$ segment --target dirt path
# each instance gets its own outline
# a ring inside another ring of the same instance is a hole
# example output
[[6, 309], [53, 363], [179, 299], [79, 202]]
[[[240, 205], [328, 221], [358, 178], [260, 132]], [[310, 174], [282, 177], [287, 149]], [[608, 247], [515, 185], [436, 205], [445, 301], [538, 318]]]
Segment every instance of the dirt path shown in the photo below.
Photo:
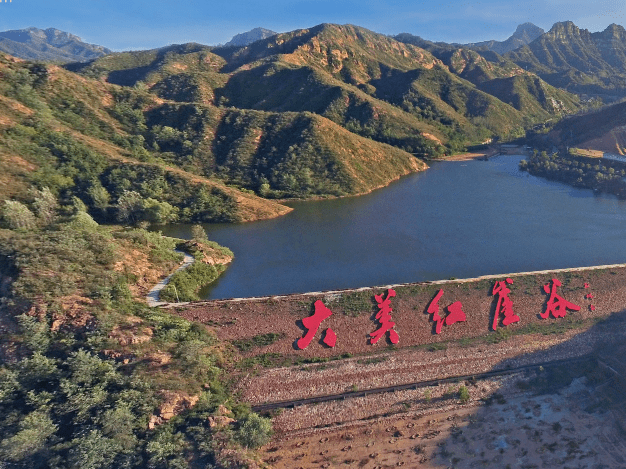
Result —
[[[188, 268], [195, 260], [195, 258], [189, 254], [183, 251], [175, 249], [175, 251], [184, 255], [184, 260], [182, 265], [174, 272], [161, 281], [155, 286], [150, 290], [146, 297], [147, 302], [150, 307], [154, 307], [168, 305], [173, 304], [168, 302], [163, 302], [159, 299], [161, 290], [168, 284], [172, 276], [177, 272], [184, 269]], [[174, 303], [178, 305], [186, 304], [188, 303]]]

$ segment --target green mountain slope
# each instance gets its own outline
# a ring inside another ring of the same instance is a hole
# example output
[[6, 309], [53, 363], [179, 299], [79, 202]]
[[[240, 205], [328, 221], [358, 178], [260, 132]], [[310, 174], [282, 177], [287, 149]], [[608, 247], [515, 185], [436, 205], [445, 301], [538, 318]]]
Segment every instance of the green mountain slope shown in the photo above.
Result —
[[579, 28], [572, 22], [556, 23], [547, 33], [525, 46], [504, 56], [526, 69], [535, 73], [552, 85], [580, 94], [599, 95], [609, 99], [626, 95], [626, 30], [621, 26], [612, 24], [603, 31], [594, 33]]
[[[520, 125], [515, 119], [520, 116], [504, 111], [501, 107], [496, 113], [493, 105], [491, 112], [481, 117], [480, 122], [497, 133], [506, 133], [506, 128], [513, 128], [515, 124], [527, 127], [532, 123], [558, 118], [562, 115], [571, 113], [580, 108], [579, 99], [573, 95], [550, 85], [533, 73], [528, 72], [512, 61], [492, 51], [486, 50], [477, 51], [439, 43], [432, 43], [406, 33], [398, 37], [403, 41], [409, 43], [421, 44], [446, 65], [451, 72], [459, 77], [472, 83], [479, 90], [497, 99], [496, 103], [507, 103], [522, 114]], [[502, 118], [502, 114], [508, 114], [507, 118]], [[504, 129], [498, 126], [507, 125]]]
[[[115, 54], [72, 69], [86, 76], [104, 78], [109, 82], [127, 86], [146, 85], [151, 92], [164, 99], [273, 112], [310, 112], [325, 117], [355, 134], [423, 156], [434, 156], [463, 149], [465, 145], [478, 143], [495, 134], [505, 137], [522, 135], [524, 126], [578, 109], [576, 98], [564, 99], [560, 110], [545, 108], [545, 112], [527, 116], [509, 104], [515, 99], [490, 95], [489, 86], [478, 88], [474, 85], [487, 81], [522, 73], [520, 67], [497, 56], [491, 62], [475, 52], [464, 49], [450, 51], [444, 61], [424, 49], [351, 25], [322, 24], [313, 28], [276, 35], [241, 48], [209, 48], [193, 44], [174, 46], [157, 50]], [[538, 102], [536, 108], [544, 108]]]
[[0, 71], [4, 78], [0, 84], [0, 148], [2, 174], [12, 183], [2, 186], [0, 196], [25, 198], [30, 187], [48, 187], [54, 194], [66, 199], [77, 197], [87, 205], [92, 215], [102, 221], [213, 221], [242, 221], [275, 216], [288, 212], [289, 208], [227, 186], [222, 181], [187, 172], [176, 164], [169, 164], [164, 153], [145, 149], [145, 117], [139, 108], [159, 105], [155, 97], [145, 92], [124, 89], [95, 80], [86, 79], [56, 66], [19, 62], [9, 57], [0, 56]]

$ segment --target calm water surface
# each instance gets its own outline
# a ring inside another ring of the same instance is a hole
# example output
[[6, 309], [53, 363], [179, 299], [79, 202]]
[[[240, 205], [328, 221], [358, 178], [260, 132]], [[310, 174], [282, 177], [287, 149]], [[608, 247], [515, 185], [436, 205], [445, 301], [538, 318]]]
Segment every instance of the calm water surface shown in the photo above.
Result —
[[[235, 259], [218, 281], [203, 291], [205, 298], [246, 297], [370, 286], [523, 271], [585, 266], [626, 262], [626, 203], [615, 198], [537, 178], [517, 170], [521, 156], [500, 156], [487, 161], [447, 162], [434, 163], [427, 171], [409, 176], [369, 195], [342, 199], [292, 203], [295, 211], [278, 219], [235, 225], [229, 224], [205, 225], [209, 238], [230, 248], [235, 254]], [[179, 225], [162, 228], [165, 235], [190, 238], [189, 226]]]

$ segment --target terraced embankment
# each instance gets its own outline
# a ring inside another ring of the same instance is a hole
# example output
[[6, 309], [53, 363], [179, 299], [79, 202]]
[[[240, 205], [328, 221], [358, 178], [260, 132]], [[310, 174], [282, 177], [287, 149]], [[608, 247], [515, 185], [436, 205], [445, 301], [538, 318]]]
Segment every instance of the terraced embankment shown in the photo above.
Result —
[[[260, 410], [267, 403], [334, 395], [341, 399], [300, 405], [283, 411], [272, 418], [276, 435], [266, 450], [265, 461], [276, 467], [345, 467], [346, 462], [368, 468], [418, 464], [436, 468], [450, 458], [440, 452], [439, 444], [454, 445], [449, 432], [483, 414], [483, 402], [500, 393], [518, 404], [505, 412], [523, 412], [542, 404], [515, 384], [541, 380], [550, 369], [584, 371], [598, 369], [598, 355], [605, 362], [613, 344], [626, 344], [625, 314], [619, 314], [626, 303], [626, 264], [508, 275], [261, 298], [206, 301], [173, 308], [174, 313], [211, 326], [220, 338], [231, 342], [243, 356], [233, 371], [241, 396]], [[378, 328], [376, 296], [390, 288], [396, 292], [390, 303], [399, 343], [393, 346], [386, 337], [372, 346], [368, 335]], [[510, 278], [510, 298], [520, 321], [504, 327], [500, 314], [496, 332], [492, 328], [498, 298], [492, 294], [495, 283]], [[318, 298], [334, 313], [324, 322], [306, 350], [298, 350], [295, 343], [305, 332], [301, 319], [311, 315]], [[448, 305], [460, 301], [467, 320], [444, 326], [438, 335], [427, 307], [441, 289], [439, 314], [445, 319]], [[553, 286], [553, 278], [562, 282], [556, 293], [581, 308], [558, 318], [541, 318], [550, 297], [543, 285]], [[573, 410], [580, 422], [573, 426], [580, 432], [599, 418]], [[586, 401], [603, 407], [604, 392], [593, 385], [583, 388], [594, 397]], [[531, 431], [545, 432], [558, 423], [547, 419], [530, 422]], [[328, 327], [335, 332], [338, 340], [334, 349], [322, 344]], [[469, 401], [459, 402], [459, 387], [466, 386]], [[618, 419], [611, 417], [608, 433], [617, 434]], [[605, 372], [599, 385], [605, 385], [615, 373]], [[366, 391], [386, 387], [396, 388], [384, 393]], [[562, 405], [563, 398], [553, 397], [555, 409]], [[462, 461], [475, 463], [480, 453]], [[596, 454], [585, 449], [584, 458]], [[497, 427], [497, 437], [507, 431]], [[521, 433], [512, 440], [525, 441]], [[445, 421], [440, 430], [434, 422]], [[348, 399], [342, 398], [345, 393], [355, 393]], [[594, 463], [607, 462], [595, 456]], [[567, 445], [557, 438], [553, 444]], [[502, 457], [496, 450], [492, 458]], [[410, 425], [418, 430], [405, 430]]]
[[[261, 370], [242, 384], [247, 399], [254, 404], [343, 392], [355, 386], [364, 389], [487, 371], [504, 359], [511, 359], [521, 353], [543, 349], [573, 338], [579, 331], [587, 329], [601, 318], [624, 309], [626, 302], [626, 265], [617, 265], [491, 276], [461, 280], [454, 280], [260, 298], [205, 301], [172, 308], [173, 313], [212, 326], [220, 339], [238, 344], [243, 356], [241, 366], [243, 370], [261, 366]], [[396, 346], [385, 339], [370, 345], [369, 334], [380, 326], [375, 317], [378, 309], [374, 296], [385, 292], [392, 287], [397, 295], [391, 299], [391, 316], [400, 339]], [[500, 314], [497, 330], [492, 329], [497, 300], [492, 293], [495, 281], [512, 278], [510, 298], [519, 322], [503, 327]], [[315, 338], [305, 350], [299, 350], [294, 343], [306, 332], [301, 320], [312, 314], [314, 302], [319, 299], [334, 313], [323, 322]], [[426, 314], [428, 306], [439, 290], [443, 290], [439, 312], [442, 318], [446, 317], [447, 306], [460, 301], [467, 321], [443, 326], [441, 334], [436, 334], [431, 314]], [[556, 293], [580, 307], [580, 311], [567, 311], [567, 317], [542, 319], [549, 296], [544, 290], [544, 285], [550, 285], [553, 277], [562, 282]], [[296, 364], [324, 362], [333, 361], [332, 367], [327, 364], [314, 376]], [[338, 336], [336, 346], [332, 349], [321, 342], [328, 327]], [[375, 372], [382, 366], [371, 358], [367, 364], [360, 363], [365, 355], [383, 356], [385, 374]], [[585, 344], [568, 346], [577, 353], [584, 353]], [[566, 358], [571, 353], [564, 350], [558, 358]]]

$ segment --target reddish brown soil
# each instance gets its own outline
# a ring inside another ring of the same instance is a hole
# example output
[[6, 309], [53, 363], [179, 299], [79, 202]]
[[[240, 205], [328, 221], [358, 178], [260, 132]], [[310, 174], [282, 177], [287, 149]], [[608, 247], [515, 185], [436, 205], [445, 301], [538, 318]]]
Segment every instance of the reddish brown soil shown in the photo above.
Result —
[[[391, 316], [401, 341], [395, 346], [382, 339], [375, 345], [370, 344], [369, 334], [380, 326], [375, 317], [378, 309], [373, 295], [385, 292], [387, 287], [370, 288], [357, 291], [330, 292], [304, 295], [293, 295], [258, 299], [206, 301], [174, 308], [172, 312], [188, 319], [202, 322], [212, 327], [221, 340], [250, 339], [261, 334], [278, 333], [283, 337], [270, 345], [253, 348], [246, 356], [274, 353], [300, 359], [376, 353], [391, 347], [398, 349], [496, 334], [491, 328], [497, 299], [491, 293], [496, 279], [503, 280], [507, 275], [498, 277], [415, 284], [394, 287], [398, 295], [391, 300], [392, 311]], [[626, 303], [626, 268], [621, 266], [594, 270], [577, 270], [531, 274], [508, 274], [515, 281], [510, 287], [514, 311], [520, 318], [520, 322], [507, 326], [498, 325], [498, 333], [533, 325], [538, 328], [574, 319], [587, 320], [623, 310]], [[564, 284], [557, 292], [582, 308], [577, 312], [570, 311], [565, 319], [540, 319], [539, 314], [545, 311], [548, 297], [542, 287], [556, 277]], [[440, 288], [444, 290], [439, 312], [445, 318], [446, 306], [461, 300], [467, 321], [443, 327], [441, 335], [434, 334], [434, 324], [429, 314], [425, 314], [429, 304]], [[301, 320], [313, 313], [313, 303], [320, 298], [334, 313], [323, 322], [315, 338], [305, 350], [298, 350], [294, 343], [305, 333]], [[329, 348], [322, 343], [325, 328], [332, 328], [337, 336], [337, 347]], [[593, 300], [584, 298], [590, 293], [594, 295]], [[583, 288], [586, 282], [590, 288]]]
[[[511, 300], [521, 322], [491, 330], [497, 300], [491, 293], [495, 282], [508, 276], [399, 286], [391, 303], [393, 320], [401, 342], [369, 344], [368, 335], [379, 326], [374, 317], [378, 309], [372, 295], [383, 293], [388, 287], [257, 299], [204, 302], [174, 309], [179, 315], [208, 324], [225, 341], [248, 340], [272, 332], [281, 334], [281, 338], [270, 345], [254, 347], [243, 355], [244, 360], [272, 353], [292, 366], [242, 368], [238, 384], [240, 395], [253, 404], [317, 396], [476, 373], [580, 356], [597, 350], [607, 339], [607, 329], [616, 343], [626, 343], [626, 330], [603, 323], [595, 325], [599, 320], [623, 309], [626, 302], [626, 267], [616, 265], [609, 268], [512, 275]], [[576, 392], [538, 397], [521, 391], [515, 384], [521, 378], [520, 374], [505, 378], [379, 394], [287, 409], [272, 418], [276, 432], [273, 442], [264, 449], [264, 460], [274, 468], [490, 467], [616, 467], [626, 461], [626, 448], [621, 442], [617, 417], [583, 412], [596, 390], [584, 386]], [[445, 327], [440, 335], [435, 334], [432, 319], [425, 311], [439, 289], [445, 290], [439, 312], [445, 318], [447, 305], [460, 300], [468, 320]], [[334, 313], [323, 324], [314, 341], [303, 351], [293, 345], [304, 333], [301, 320], [313, 313], [313, 303], [320, 298]], [[581, 307], [580, 311], [568, 311], [566, 318], [540, 319], [549, 296], [542, 290], [554, 277], [563, 282], [557, 293]], [[335, 349], [322, 345], [323, 331], [330, 326], [339, 337]], [[496, 391], [504, 396], [501, 404], [486, 407], [479, 402]], [[468, 386], [471, 400], [463, 406], [457, 398], [460, 384]], [[305, 364], [304, 359], [339, 359]]]
[[[305, 406], [286, 411], [274, 419], [278, 431], [272, 442], [263, 449], [263, 459], [277, 469], [342, 468], [390, 468], [394, 467], [457, 468], [491, 467], [496, 468], [538, 467], [568, 467], [572, 468], [595, 467], [621, 467], [625, 460], [626, 450], [618, 420], [612, 412], [594, 413], [585, 411], [595, 390], [583, 380], [575, 380], [557, 393], [540, 395], [520, 391], [516, 384], [520, 377], [513, 376], [504, 380], [484, 382], [470, 389], [471, 400], [463, 406], [456, 398], [444, 398], [442, 389], [432, 389], [431, 403], [426, 403], [422, 391], [409, 391], [378, 403], [380, 411], [400, 412], [388, 417], [375, 416], [360, 420], [348, 419], [328, 428], [301, 430], [290, 430], [290, 422], [323, 413], [338, 412], [345, 418], [348, 414], [346, 407], [355, 405], [346, 401], [315, 406]], [[498, 391], [498, 397], [488, 405], [478, 400]]]

